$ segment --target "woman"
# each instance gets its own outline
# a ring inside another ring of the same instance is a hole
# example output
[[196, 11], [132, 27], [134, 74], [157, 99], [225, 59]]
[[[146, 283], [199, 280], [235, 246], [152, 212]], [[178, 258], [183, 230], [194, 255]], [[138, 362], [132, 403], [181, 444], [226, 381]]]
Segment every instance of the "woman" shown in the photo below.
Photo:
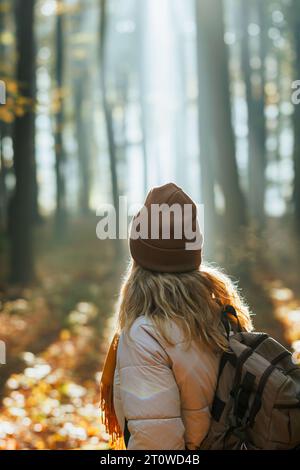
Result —
[[[210, 424], [210, 407], [213, 400], [220, 355], [229, 345], [221, 320], [221, 307], [230, 304], [236, 309], [241, 327], [246, 330], [252, 330], [251, 322], [248, 310], [230, 280], [218, 270], [201, 265], [202, 237], [197, 218], [196, 206], [188, 196], [174, 184], [168, 184], [150, 191], [144, 206], [146, 217], [141, 218], [141, 211], [134, 217], [130, 238], [130, 251], [133, 258], [121, 290], [119, 306], [119, 334], [115, 336], [106, 359], [101, 385], [101, 405], [105, 424], [114, 441], [124, 435], [127, 448], [131, 450], [142, 449], [168, 450], [197, 449], [207, 434]], [[183, 216], [179, 221], [169, 210], [169, 238], [163, 235], [166, 210], [181, 207]], [[151, 229], [158, 229], [158, 237], [141, 237], [141, 221], [148, 226], [148, 234], [153, 233]], [[162, 204], [163, 215], [154, 221], [152, 208]], [[197, 241], [192, 249], [187, 249], [192, 241]], [[186, 214], [184, 210], [188, 205], [192, 208]], [[177, 236], [181, 224], [182, 237]]]

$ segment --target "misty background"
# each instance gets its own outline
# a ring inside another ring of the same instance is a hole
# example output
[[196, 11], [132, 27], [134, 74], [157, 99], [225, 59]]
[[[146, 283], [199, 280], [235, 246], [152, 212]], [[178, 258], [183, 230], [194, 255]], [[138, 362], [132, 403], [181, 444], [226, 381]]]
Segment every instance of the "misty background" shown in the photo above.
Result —
[[6, 84], [6, 105], [0, 105], [0, 339], [6, 343], [7, 364], [0, 367], [0, 449], [106, 448], [109, 444], [99, 422], [97, 385], [103, 359], [115, 320], [114, 314], [118, 291], [129, 257], [126, 241], [99, 241], [96, 236], [97, 208], [103, 203], [112, 203], [118, 208], [119, 196], [128, 196], [128, 203], [142, 203], [150, 187], [173, 181], [191, 195], [205, 210], [205, 261], [219, 265], [238, 282], [255, 316], [255, 326], [266, 331], [292, 349], [296, 362], [300, 356], [300, 292], [299, 279], [300, 249], [300, 105], [292, 102], [293, 82], [300, 79], [300, 0], [0, 0], [0, 79]]

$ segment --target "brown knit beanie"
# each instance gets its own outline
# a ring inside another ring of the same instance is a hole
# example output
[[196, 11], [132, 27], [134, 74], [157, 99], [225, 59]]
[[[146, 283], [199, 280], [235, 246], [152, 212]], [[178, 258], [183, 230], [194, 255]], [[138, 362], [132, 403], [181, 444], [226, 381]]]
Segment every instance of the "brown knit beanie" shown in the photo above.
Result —
[[129, 243], [132, 257], [138, 265], [148, 270], [160, 272], [186, 272], [198, 269], [201, 263], [201, 255], [203, 239], [197, 219], [197, 207], [190, 197], [180, 188], [172, 183], [153, 188], [149, 193], [141, 210], [133, 217]]

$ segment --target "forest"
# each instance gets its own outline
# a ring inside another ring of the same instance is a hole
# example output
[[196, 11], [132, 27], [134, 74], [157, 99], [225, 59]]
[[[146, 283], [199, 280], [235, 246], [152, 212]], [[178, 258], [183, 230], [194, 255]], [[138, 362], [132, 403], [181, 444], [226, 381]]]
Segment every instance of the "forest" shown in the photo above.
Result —
[[35, 449], [108, 449], [109, 441], [100, 422], [98, 385], [105, 352], [115, 324], [115, 311], [119, 288], [129, 259], [127, 240], [99, 240], [96, 235], [97, 210], [101, 204], [112, 203], [117, 209], [120, 196], [126, 196], [130, 204], [142, 203], [149, 188], [173, 181], [204, 206], [204, 261], [222, 267], [238, 284], [252, 311], [256, 328], [267, 332], [292, 350], [295, 361], [300, 359], [300, 0], [0, 0], [0, 450]]

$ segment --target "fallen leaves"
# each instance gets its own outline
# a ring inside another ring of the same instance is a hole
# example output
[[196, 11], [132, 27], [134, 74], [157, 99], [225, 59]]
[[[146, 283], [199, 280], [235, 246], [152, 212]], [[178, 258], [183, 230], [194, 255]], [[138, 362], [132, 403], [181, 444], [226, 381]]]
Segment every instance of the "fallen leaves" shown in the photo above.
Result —
[[5, 398], [3, 400], [0, 419], [0, 449], [47, 449], [108, 448], [108, 438], [100, 422], [100, 417], [97, 379], [81, 381], [76, 372], [79, 363], [83, 364], [86, 358], [90, 357], [92, 347], [97, 348], [98, 358], [100, 352], [96, 338], [96, 333], [91, 327], [87, 327], [79, 334], [70, 330], [62, 330], [59, 339], [49, 346], [43, 354], [37, 356], [27, 352], [22, 354], [27, 366], [21, 374], [13, 374], [7, 382]]
[[279, 281], [274, 281], [268, 285], [268, 290], [274, 304], [274, 313], [275, 315], [283, 325], [287, 341], [291, 344], [293, 351], [293, 358], [295, 363], [300, 363], [300, 300], [296, 298], [292, 290], [286, 287]]

